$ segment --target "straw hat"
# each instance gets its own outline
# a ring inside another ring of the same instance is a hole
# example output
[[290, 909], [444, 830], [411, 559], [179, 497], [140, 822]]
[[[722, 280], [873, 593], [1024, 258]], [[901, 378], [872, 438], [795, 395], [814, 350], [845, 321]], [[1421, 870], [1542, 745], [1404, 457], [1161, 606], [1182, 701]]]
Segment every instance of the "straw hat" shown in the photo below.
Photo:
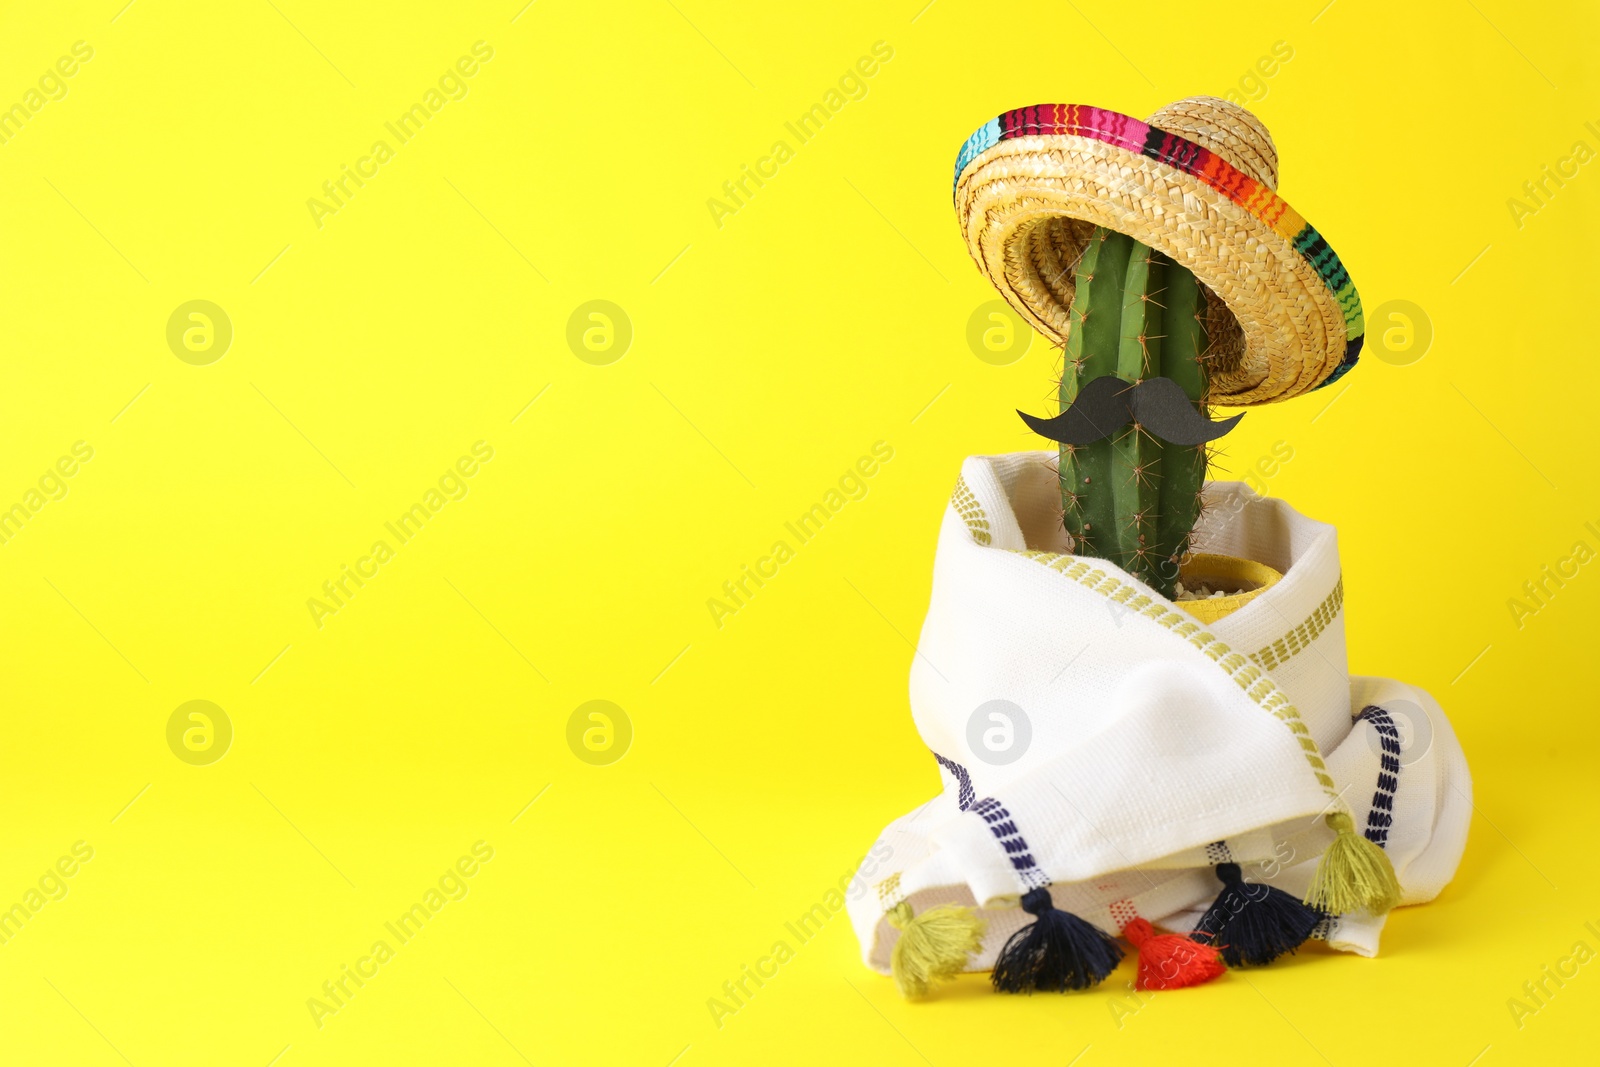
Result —
[[1276, 194], [1277, 154], [1269, 133], [1249, 111], [1219, 98], [1193, 97], [1161, 108], [1146, 123], [1116, 112], [1083, 105], [1044, 105], [1008, 111], [970, 136], [957, 157], [954, 200], [964, 236], [977, 265], [1018, 312], [1059, 345], [1066, 337], [1074, 288], [1073, 268], [1095, 225], [1125, 233], [1191, 270], [1208, 289], [1210, 403], [1246, 407], [1283, 400], [1330, 383], [1355, 365], [1365, 329], [1359, 296], [1338, 258], [1319, 233]]

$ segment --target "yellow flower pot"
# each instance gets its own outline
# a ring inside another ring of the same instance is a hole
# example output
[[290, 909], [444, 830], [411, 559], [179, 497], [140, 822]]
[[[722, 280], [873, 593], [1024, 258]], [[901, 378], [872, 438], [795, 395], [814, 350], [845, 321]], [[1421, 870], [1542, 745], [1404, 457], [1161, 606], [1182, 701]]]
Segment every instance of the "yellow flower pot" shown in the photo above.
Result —
[[1177, 606], [1203, 623], [1213, 623], [1225, 617], [1280, 580], [1282, 575], [1274, 569], [1256, 561], [1216, 554], [1194, 553], [1180, 567], [1179, 581], [1188, 589], [1196, 589], [1203, 584], [1212, 588], [1235, 588], [1244, 590], [1236, 595], [1205, 599], [1176, 601]]

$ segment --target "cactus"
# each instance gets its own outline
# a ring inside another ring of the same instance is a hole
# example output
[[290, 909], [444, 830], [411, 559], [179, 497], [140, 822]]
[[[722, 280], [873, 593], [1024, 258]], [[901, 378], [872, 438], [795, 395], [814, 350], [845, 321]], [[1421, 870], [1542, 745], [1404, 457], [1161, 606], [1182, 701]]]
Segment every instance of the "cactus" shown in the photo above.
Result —
[[[1195, 275], [1131, 237], [1103, 228], [1096, 228], [1075, 268], [1075, 284], [1059, 397], [1062, 411], [1068, 410], [1082, 386], [1104, 375], [1114, 375], [1132, 384], [1161, 375], [1176, 381], [1203, 416], [1206, 391], [1204, 296]], [[1206, 445], [1177, 445], [1155, 438], [1135, 421], [1103, 440], [1085, 445], [1061, 444], [1059, 470], [1065, 527], [1074, 539], [1075, 553], [1108, 559], [1170, 598], [1200, 510], [1200, 492], [1206, 472]]]

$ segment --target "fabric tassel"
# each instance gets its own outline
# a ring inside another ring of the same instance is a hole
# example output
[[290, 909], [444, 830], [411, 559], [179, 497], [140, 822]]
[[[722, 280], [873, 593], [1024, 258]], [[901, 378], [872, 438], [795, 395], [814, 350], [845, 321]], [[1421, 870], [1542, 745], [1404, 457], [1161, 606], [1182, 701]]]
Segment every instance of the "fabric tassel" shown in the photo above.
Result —
[[891, 971], [901, 995], [909, 999], [926, 995], [935, 982], [953, 977], [964, 970], [970, 956], [981, 949], [984, 924], [971, 907], [944, 905], [927, 909], [914, 917], [909, 902], [901, 901], [887, 912], [888, 921], [901, 932], [891, 952]]
[[1107, 978], [1124, 956], [1120, 944], [1104, 931], [1073, 914], [1055, 908], [1047, 888], [1036, 888], [1021, 897], [1021, 907], [1036, 920], [1011, 935], [997, 957], [991, 980], [997, 990], [1010, 993], [1039, 991], [1056, 992], [1088, 988]]
[[1205, 983], [1225, 972], [1226, 968], [1216, 948], [1179, 934], [1157, 934], [1151, 924], [1143, 918], [1136, 918], [1123, 928], [1123, 935], [1138, 951], [1136, 988], [1140, 990], [1171, 990]]
[[1323, 917], [1323, 913], [1286, 892], [1262, 883], [1245, 884], [1238, 863], [1224, 863], [1216, 866], [1215, 871], [1224, 888], [1197, 924], [1195, 939], [1214, 946], [1228, 966], [1266, 965], [1285, 953], [1293, 953], [1310, 935]]
[[1345, 812], [1333, 812], [1326, 817], [1326, 824], [1336, 832], [1336, 837], [1318, 863], [1306, 901], [1330, 914], [1364, 911], [1375, 916], [1384, 914], [1399, 903], [1400, 888], [1389, 857], [1377, 844], [1356, 833], [1351, 816]]

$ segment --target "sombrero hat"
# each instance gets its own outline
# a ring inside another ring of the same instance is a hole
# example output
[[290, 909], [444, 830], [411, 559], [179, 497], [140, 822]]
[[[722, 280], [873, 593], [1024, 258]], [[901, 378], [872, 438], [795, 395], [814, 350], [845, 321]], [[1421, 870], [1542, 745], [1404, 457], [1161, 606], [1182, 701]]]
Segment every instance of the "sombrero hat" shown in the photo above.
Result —
[[1365, 328], [1359, 297], [1343, 265], [1320, 234], [1277, 194], [1277, 153], [1269, 133], [1249, 111], [1222, 99], [1201, 96], [1169, 104], [1144, 122], [1110, 110], [1081, 105], [1044, 105], [1009, 111], [981, 127], [964, 143], [956, 162], [954, 200], [965, 240], [980, 269], [1019, 313], [1059, 345], [1066, 338], [1074, 287], [1073, 266], [1096, 225], [1127, 234], [1187, 268], [1208, 288], [1209, 402], [1233, 407], [1276, 402], [1331, 383], [1356, 364]]

